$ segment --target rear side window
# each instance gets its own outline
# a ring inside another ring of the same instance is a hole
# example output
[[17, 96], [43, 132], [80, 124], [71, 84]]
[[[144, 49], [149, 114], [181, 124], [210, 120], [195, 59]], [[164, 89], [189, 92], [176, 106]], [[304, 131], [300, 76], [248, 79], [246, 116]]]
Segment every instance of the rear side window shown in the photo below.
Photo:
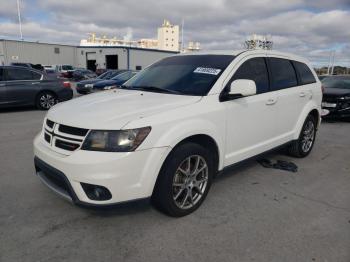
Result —
[[252, 58], [243, 63], [238, 69], [234, 75], [230, 83], [235, 80], [240, 79], [245, 79], [252, 80], [255, 82], [257, 90], [257, 94], [264, 93], [269, 91], [269, 82], [268, 73], [266, 65], [265, 60], [264, 58]]
[[35, 80], [40, 80], [42, 75], [40, 73], [34, 72], [32, 70], [32, 79]]
[[304, 85], [317, 82], [316, 81], [315, 78], [309, 67], [305, 64], [300, 62], [294, 61], [292, 62], [299, 76], [300, 80], [300, 85]]
[[3, 70], [4, 69], [0, 68], [0, 81], [3, 81], [4, 79], [3, 74]]
[[290, 61], [286, 59], [276, 58], [268, 58], [272, 77], [271, 86], [271, 90], [278, 90], [287, 88], [297, 86], [297, 79], [295, 71], [293, 66]]
[[41, 78], [41, 74], [36, 73], [29, 70], [18, 68], [7, 68], [6, 71], [7, 72], [6, 76], [6, 80], [10, 81], [27, 80], [38, 80]]

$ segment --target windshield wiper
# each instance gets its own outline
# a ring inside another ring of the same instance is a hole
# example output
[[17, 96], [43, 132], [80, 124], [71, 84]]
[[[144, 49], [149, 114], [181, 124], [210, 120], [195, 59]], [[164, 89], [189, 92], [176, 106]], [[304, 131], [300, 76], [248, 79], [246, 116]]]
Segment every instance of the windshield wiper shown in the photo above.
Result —
[[163, 93], [180, 94], [184, 94], [178, 91], [166, 89], [154, 86], [126, 86], [122, 85], [121, 88], [128, 89], [140, 90], [144, 91], [148, 91], [152, 92], [153, 91]]

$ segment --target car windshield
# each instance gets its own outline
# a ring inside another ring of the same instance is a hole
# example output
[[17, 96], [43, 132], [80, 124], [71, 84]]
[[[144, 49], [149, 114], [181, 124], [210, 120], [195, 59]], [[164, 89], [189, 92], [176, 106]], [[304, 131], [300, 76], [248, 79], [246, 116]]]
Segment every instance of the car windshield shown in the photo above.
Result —
[[70, 65], [62, 65], [62, 70], [73, 70], [73, 67]]
[[327, 88], [335, 88], [346, 89], [350, 89], [350, 77], [342, 76], [335, 77], [337, 76], [333, 77], [327, 77], [322, 80], [322, 85]]
[[98, 79], [110, 79], [111, 74], [112, 76], [113, 71], [108, 71], [104, 73], [103, 73], [96, 78]]
[[128, 81], [123, 86], [124, 88], [156, 92], [164, 92], [188, 95], [203, 96], [207, 94], [221, 74], [232, 61], [235, 57], [231, 55], [183, 55], [179, 56], [174, 56], [163, 59], [142, 71]]

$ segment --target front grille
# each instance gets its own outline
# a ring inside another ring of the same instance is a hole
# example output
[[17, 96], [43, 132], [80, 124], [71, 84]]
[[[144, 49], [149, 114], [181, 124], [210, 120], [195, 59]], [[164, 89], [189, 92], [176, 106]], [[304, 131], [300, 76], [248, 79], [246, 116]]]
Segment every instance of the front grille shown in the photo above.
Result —
[[51, 138], [49, 134], [45, 133], [44, 136], [45, 140], [49, 143], [51, 143]]
[[42, 172], [42, 173], [45, 177], [47, 179], [53, 184], [59, 188], [63, 190], [69, 194], [70, 190], [69, 187], [66, 182], [62, 177], [49, 173], [45, 172]]
[[48, 119], [46, 121], [46, 125], [51, 128], [53, 128], [54, 124], [54, 122]]
[[77, 150], [82, 145], [83, 141], [89, 130], [87, 129], [69, 126], [57, 123], [51, 120], [47, 119], [45, 123], [44, 130], [44, 139], [53, 149], [57, 149], [58, 152], [64, 150], [68, 154], [73, 151]]
[[58, 139], [56, 139], [55, 144], [56, 147], [60, 148], [65, 150], [72, 151], [76, 150], [80, 145], [78, 144], [65, 141]]
[[60, 124], [58, 129], [60, 132], [77, 136], [85, 136], [87, 134], [88, 130], [89, 129], [87, 129], [72, 127]]

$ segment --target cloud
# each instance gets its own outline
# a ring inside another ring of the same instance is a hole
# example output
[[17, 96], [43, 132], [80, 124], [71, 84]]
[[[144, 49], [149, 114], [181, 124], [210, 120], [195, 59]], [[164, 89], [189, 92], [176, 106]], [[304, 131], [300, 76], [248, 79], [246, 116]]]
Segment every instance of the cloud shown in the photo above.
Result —
[[[87, 33], [91, 32], [124, 38], [133, 39], [156, 37], [156, 30], [165, 18], [176, 24], [180, 24], [182, 19], [185, 19], [185, 29], [184, 33], [185, 41], [200, 41], [203, 49], [233, 49], [242, 48], [245, 38], [253, 33], [272, 35], [275, 49], [299, 54], [319, 63], [324, 63], [328, 59], [330, 50], [336, 49], [339, 60], [350, 62], [349, 44], [350, 28], [346, 23], [350, 18], [350, 0], [290, 0], [286, 1], [264, 0], [191, 0], [179, 0], [175, 1], [165, 0], [149, 0], [145, 1], [133, 0], [106, 0], [102, 1], [90, 0], [79, 1], [63, 0], [22, 0], [23, 29], [24, 37], [31, 40], [78, 44], [81, 38], [86, 38]], [[18, 30], [16, 18], [16, 10], [15, 1], [5, 0], [0, 0], [0, 36], [16, 37]]]

